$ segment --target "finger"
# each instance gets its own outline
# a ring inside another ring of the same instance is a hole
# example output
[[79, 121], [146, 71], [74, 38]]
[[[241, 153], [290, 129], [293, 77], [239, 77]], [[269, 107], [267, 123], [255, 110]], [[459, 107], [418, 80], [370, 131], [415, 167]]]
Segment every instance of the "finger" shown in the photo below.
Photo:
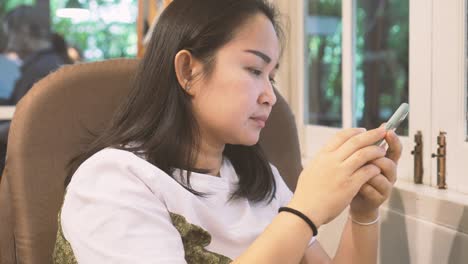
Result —
[[368, 164], [368, 165], [363, 166], [351, 175], [351, 182], [356, 192], [357, 193], [364, 183], [368, 182], [370, 179], [380, 174], [381, 171], [380, 168], [372, 164]]
[[375, 129], [362, 133], [356, 135], [347, 140], [343, 145], [336, 150], [339, 158], [342, 160], [345, 160], [355, 152], [360, 149], [367, 146], [374, 145], [374, 143], [381, 139], [383, 139], [386, 133], [385, 129], [382, 127], [378, 127], [380, 128]]
[[401, 156], [402, 152], [402, 145], [400, 140], [394, 131], [388, 131], [386, 136], [385, 139], [389, 147], [387, 150], [387, 157], [394, 161], [397, 164]]
[[361, 167], [365, 165], [365, 164], [373, 161], [374, 160], [384, 157], [386, 153], [385, 150], [380, 147], [373, 145], [369, 145], [371, 146], [368, 146], [358, 150], [345, 160], [343, 161], [341, 165], [345, 170], [353, 172], [357, 170]]
[[329, 152], [334, 151], [350, 138], [358, 134], [362, 133], [366, 131], [364, 128], [348, 128], [350, 129], [345, 129], [340, 131], [333, 136], [327, 143], [323, 148], [324, 151], [328, 151]]
[[388, 197], [391, 191], [392, 187], [392, 185], [384, 175], [380, 174], [371, 179], [362, 186], [367, 185], [368, 185], [374, 189], [380, 194], [385, 197]]
[[371, 185], [366, 183], [361, 188], [359, 192], [359, 194], [367, 200], [370, 200], [375, 201], [378, 203], [383, 202], [381, 201], [385, 200], [385, 196], [378, 191]]
[[385, 158], [379, 158], [372, 161], [371, 163], [377, 166], [381, 169], [381, 173], [385, 176], [392, 185], [396, 182], [397, 176], [397, 167], [396, 163], [392, 160], [384, 157]]

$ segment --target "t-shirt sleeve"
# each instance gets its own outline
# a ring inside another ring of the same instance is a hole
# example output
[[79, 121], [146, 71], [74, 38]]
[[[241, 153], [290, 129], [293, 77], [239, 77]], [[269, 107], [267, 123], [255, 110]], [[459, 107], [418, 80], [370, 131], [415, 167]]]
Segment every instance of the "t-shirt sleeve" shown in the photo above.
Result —
[[68, 187], [61, 213], [61, 219], [63, 234], [71, 246], [78, 263], [133, 263], [185, 263], [183, 244], [179, 233], [172, 224], [169, 214], [162, 199], [147, 187], [145, 180], [154, 179], [158, 175], [147, 175], [141, 170], [133, 168], [129, 159], [110, 155], [103, 155], [99, 158], [93, 158], [84, 162], [74, 175]]
[[[276, 167], [273, 165], [271, 165], [274, 176], [275, 178], [277, 191], [276, 189], [276, 198], [278, 199], [280, 207], [281, 206], [285, 206], [289, 203], [293, 196], [292, 192], [286, 184], [283, 179]], [[315, 242], [316, 238], [314, 237], [313, 236], [309, 242], [309, 247]]]

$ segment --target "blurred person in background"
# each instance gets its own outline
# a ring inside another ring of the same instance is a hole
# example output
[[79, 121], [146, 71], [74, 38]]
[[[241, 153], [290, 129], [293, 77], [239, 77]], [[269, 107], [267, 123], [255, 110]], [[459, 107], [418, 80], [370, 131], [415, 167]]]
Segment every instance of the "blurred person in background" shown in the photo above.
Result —
[[[60, 67], [65, 64], [69, 64], [73, 61], [67, 55], [67, 46], [63, 37], [57, 34], [51, 34], [47, 21], [49, 17], [36, 7], [24, 5], [20, 5], [6, 14], [3, 23], [3, 27], [7, 36], [7, 50], [16, 53], [22, 61], [20, 69], [20, 75], [9, 98], [4, 99], [0, 99], [0, 104], [5, 105], [16, 105], [19, 101], [31, 88], [35, 83]], [[10, 121], [0, 123], [0, 171], [3, 171]]]
[[20, 62], [12, 59], [7, 56], [7, 36], [0, 26], [0, 98], [5, 100], [10, 97], [16, 82], [16, 81], [20, 76]]
[[57, 34], [51, 34], [50, 29], [46, 27], [47, 23], [41, 22], [50, 19], [38, 9], [32, 6], [21, 5], [11, 11], [5, 16], [4, 27], [8, 36], [8, 40], [7, 49], [16, 53], [23, 62], [21, 69], [21, 76], [16, 84], [12, 95], [7, 103], [14, 105], [29, 91], [33, 84], [61, 66], [65, 64], [72, 63], [66, 52], [67, 48], [66, 44], [62, 37]]

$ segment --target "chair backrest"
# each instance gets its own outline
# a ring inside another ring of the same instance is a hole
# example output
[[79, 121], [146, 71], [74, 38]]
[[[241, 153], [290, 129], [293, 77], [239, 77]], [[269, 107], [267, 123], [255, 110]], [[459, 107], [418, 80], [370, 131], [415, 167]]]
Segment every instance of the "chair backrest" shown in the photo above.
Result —
[[[64, 193], [64, 180], [67, 174], [66, 167], [69, 161], [95, 138], [90, 135], [99, 133], [109, 120], [118, 104], [130, 92], [132, 77], [138, 64], [138, 60], [128, 59], [106, 61], [66, 66], [37, 83], [17, 106], [11, 126], [8, 142], [6, 166], [0, 186], [0, 263], [50, 263], [57, 231], [57, 213], [62, 202]], [[270, 120], [262, 133], [261, 143], [272, 163], [276, 165], [290, 187], [294, 189], [298, 174], [302, 168], [297, 133], [292, 114], [284, 99], [278, 93], [278, 102], [273, 111]]]

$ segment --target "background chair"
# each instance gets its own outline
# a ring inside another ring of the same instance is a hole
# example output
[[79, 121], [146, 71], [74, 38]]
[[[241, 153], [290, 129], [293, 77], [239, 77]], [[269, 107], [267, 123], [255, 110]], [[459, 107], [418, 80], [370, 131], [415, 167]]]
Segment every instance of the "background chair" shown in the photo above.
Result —
[[[131, 88], [132, 77], [138, 64], [138, 60], [123, 59], [66, 66], [37, 83], [18, 104], [12, 123], [8, 142], [6, 166], [0, 185], [0, 264], [17, 263], [50, 263], [56, 236], [57, 224], [57, 214], [63, 198], [64, 190], [64, 180], [67, 174], [66, 167], [71, 158], [75, 156], [88, 144], [93, 140], [89, 132], [96, 135], [105, 126], [118, 104], [128, 93]], [[302, 168], [296, 128], [293, 115], [283, 98], [277, 93], [278, 99], [268, 123], [261, 135], [261, 143], [272, 163], [276, 165], [291, 189], [295, 188], [296, 180]]]

